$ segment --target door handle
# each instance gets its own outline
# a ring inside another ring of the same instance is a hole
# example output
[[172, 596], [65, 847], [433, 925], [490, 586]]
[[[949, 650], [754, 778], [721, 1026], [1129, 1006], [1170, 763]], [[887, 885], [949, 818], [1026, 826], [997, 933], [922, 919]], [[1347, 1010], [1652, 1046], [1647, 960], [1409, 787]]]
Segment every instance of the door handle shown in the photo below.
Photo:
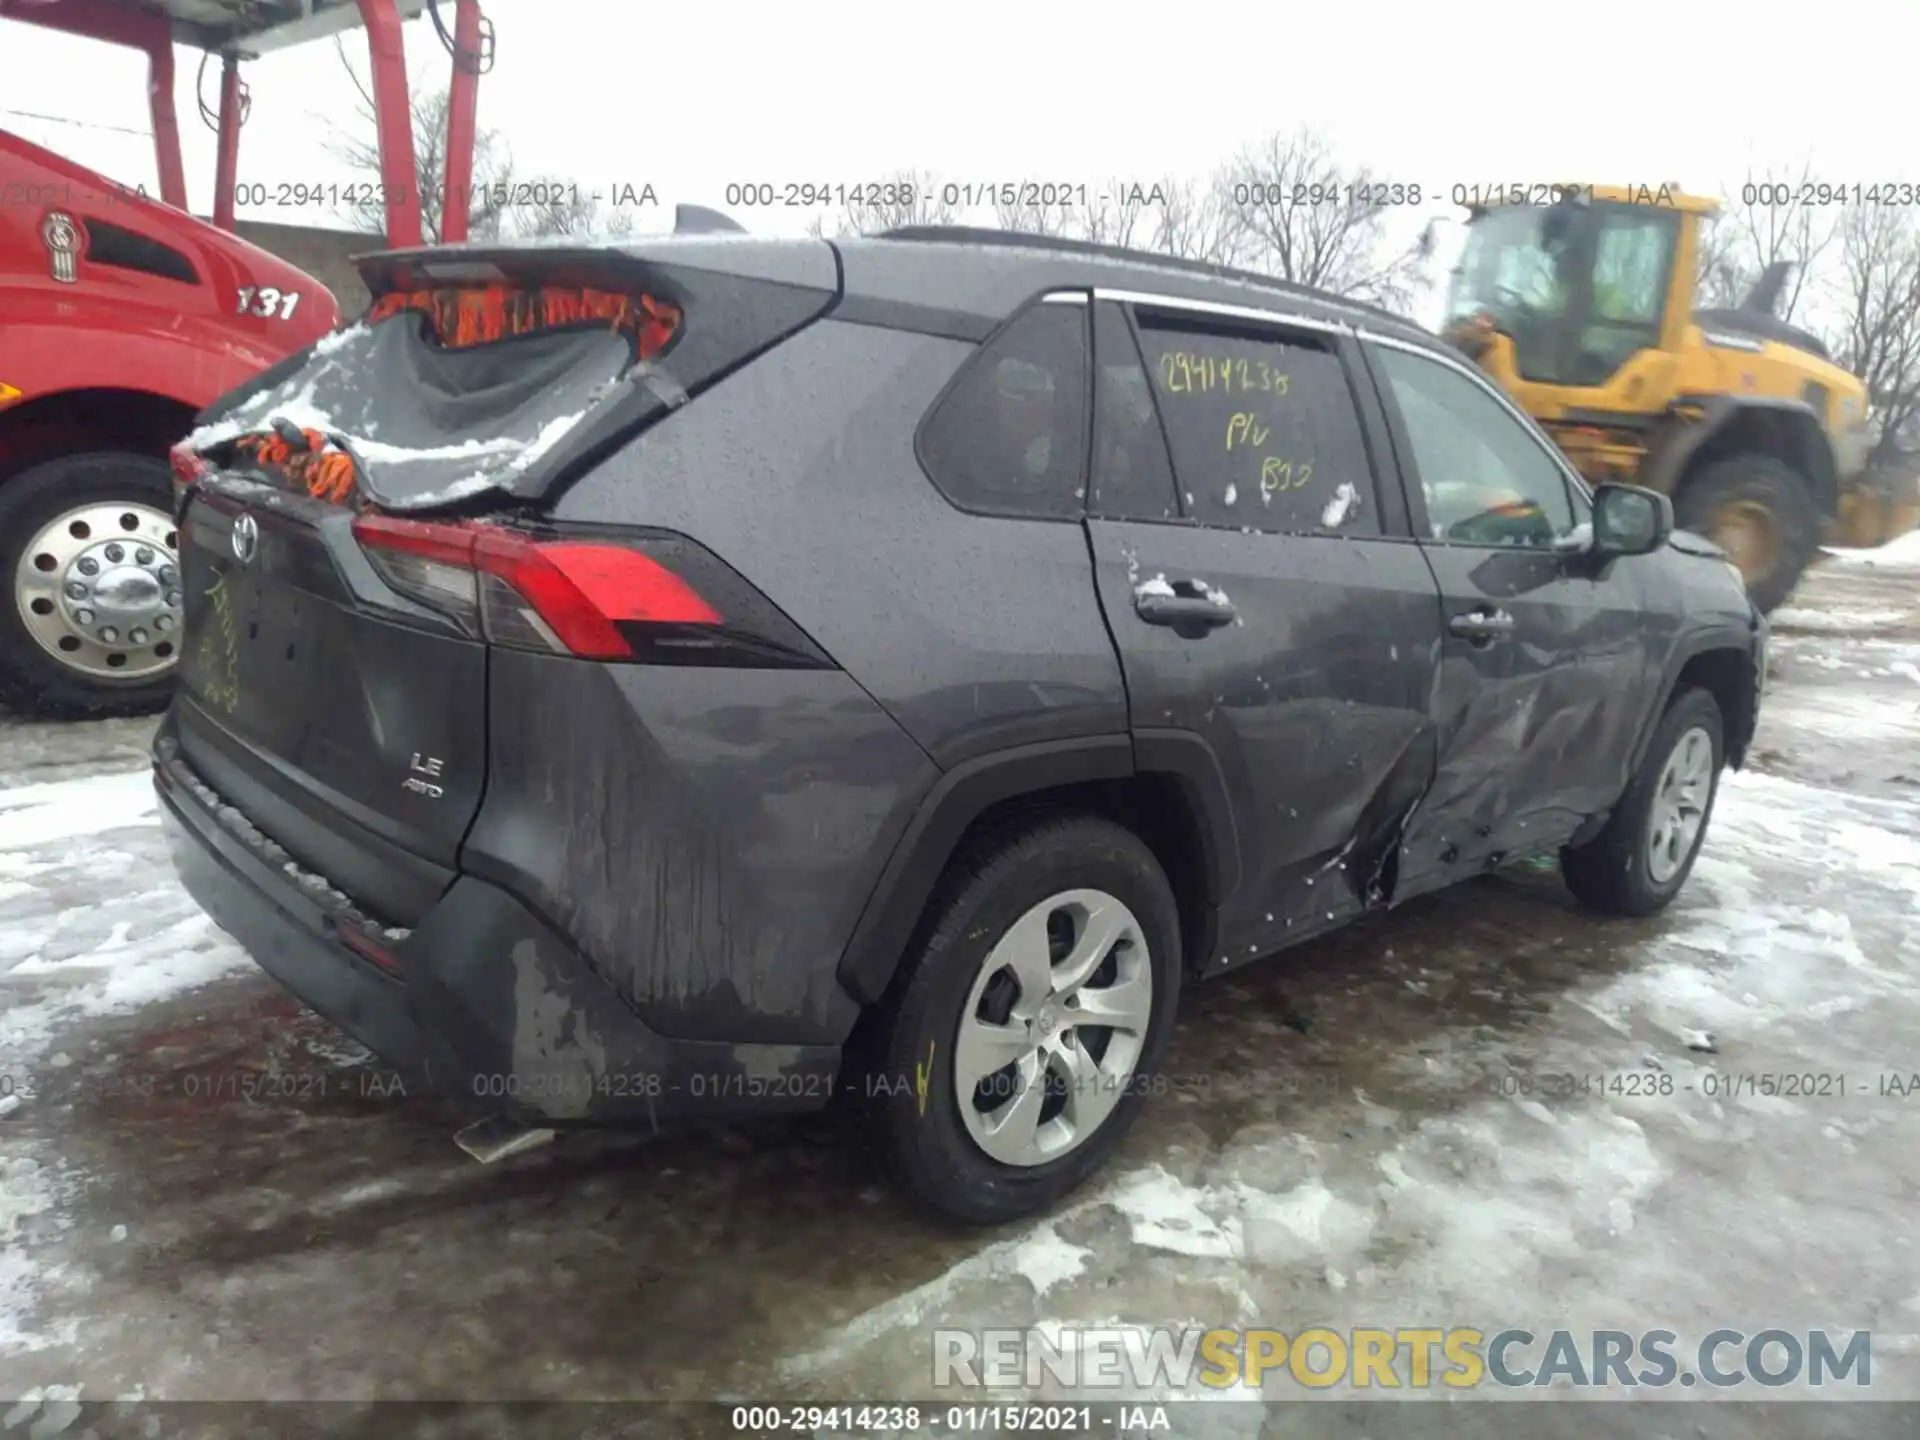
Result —
[[1487, 643], [1510, 634], [1515, 628], [1514, 618], [1503, 610], [1477, 610], [1452, 617], [1447, 624], [1452, 634], [1480, 643]]
[[[1135, 612], [1145, 623], [1173, 628], [1184, 635], [1195, 636], [1232, 623], [1237, 618], [1237, 611], [1230, 603], [1210, 598], [1204, 594], [1181, 594], [1177, 593], [1136, 593]], [[1183, 588], [1192, 582], [1179, 582]]]

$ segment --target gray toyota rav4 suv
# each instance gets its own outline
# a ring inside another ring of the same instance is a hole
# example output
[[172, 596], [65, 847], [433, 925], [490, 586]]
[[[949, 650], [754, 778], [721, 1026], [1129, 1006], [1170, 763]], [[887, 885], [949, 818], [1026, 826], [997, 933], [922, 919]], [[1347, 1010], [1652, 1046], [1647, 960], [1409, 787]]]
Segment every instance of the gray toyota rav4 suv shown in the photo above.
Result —
[[155, 741], [155, 771], [179, 871], [190, 892], [271, 974], [382, 1057], [442, 1091], [519, 1122], [644, 1124], [859, 1100], [890, 1168], [925, 1203], [971, 1222], [1043, 1208], [1103, 1163], [1152, 1089], [1184, 986], [1519, 857], [1556, 854], [1573, 894], [1597, 911], [1646, 916], [1673, 899], [1699, 850], [1722, 766], [1740, 764], [1756, 722], [1767, 637], [1734, 569], [1646, 490], [1583, 484], [1545, 436], [1469, 364], [1394, 315], [1265, 278], [1140, 253], [986, 231], [921, 228], [846, 242], [694, 233], [615, 246], [394, 251], [362, 260], [372, 309], [211, 408], [175, 455], [185, 611], [180, 692]]

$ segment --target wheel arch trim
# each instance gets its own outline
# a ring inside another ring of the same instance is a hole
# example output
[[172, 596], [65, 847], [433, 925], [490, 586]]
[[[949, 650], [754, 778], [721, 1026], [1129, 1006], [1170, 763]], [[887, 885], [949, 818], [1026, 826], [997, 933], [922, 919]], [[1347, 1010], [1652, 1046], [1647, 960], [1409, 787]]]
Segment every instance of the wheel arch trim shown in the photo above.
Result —
[[1069, 785], [1163, 774], [1181, 787], [1200, 822], [1210, 903], [1215, 904], [1238, 884], [1240, 860], [1228, 793], [1220, 768], [1204, 738], [1189, 731], [1168, 730], [1092, 736], [1013, 747], [973, 758], [946, 771], [921, 801], [867, 900], [838, 963], [837, 976], [844, 989], [862, 1004], [871, 1004], [886, 994], [940, 877], [970, 826], [993, 805]]
[[1707, 654], [1722, 653], [1734, 656], [1755, 672], [1752, 676], [1756, 696], [1743, 729], [1735, 729], [1739, 717], [1723, 714], [1725, 759], [1735, 769], [1744, 761], [1758, 717], [1759, 658], [1757, 632], [1727, 626], [1702, 631], [1676, 646], [1666, 664], [1659, 692], [1659, 703], [1650, 709], [1635, 743], [1629, 775], [1636, 773], [1644, 762], [1656, 730], [1675, 698], [1683, 672], [1695, 660]]

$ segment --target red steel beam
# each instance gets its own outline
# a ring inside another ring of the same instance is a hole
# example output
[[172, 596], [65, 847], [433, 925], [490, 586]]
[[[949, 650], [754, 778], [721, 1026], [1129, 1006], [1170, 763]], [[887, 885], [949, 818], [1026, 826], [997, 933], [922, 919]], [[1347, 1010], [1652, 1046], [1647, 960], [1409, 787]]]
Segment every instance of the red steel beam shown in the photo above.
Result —
[[174, 97], [174, 61], [171, 36], [163, 23], [158, 41], [147, 49], [149, 64], [149, 106], [162, 201], [184, 211], [189, 210]]
[[0, 16], [92, 39], [143, 50], [149, 59], [148, 95], [161, 198], [166, 203], [187, 211], [188, 204], [174, 101], [173, 43], [168, 18], [157, 12], [130, 8], [104, 0], [40, 0], [0, 0]]
[[407, 81], [402, 26], [392, 0], [357, 0], [368, 38], [386, 214], [388, 247], [397, 248], [417, 247], [422, 243], [422, 211], [413, 144], [411, 107]]
[[237, 56], [227, 55], [223, 59], [219, 112], [218, 144], [216, 162], [216, 189], [212, 219], [217, 227], [232, 232], [235, 228], [235, 194], [241, 113], [241, 90]]
[[478, 0], [457, 0], [454, 53], [447, 114], [446, 157], [440, 235], [444, 243], [460, 243], [469, 239], [469, 210], [476, 129], [477, 93], [480, 70], [481, 9]]

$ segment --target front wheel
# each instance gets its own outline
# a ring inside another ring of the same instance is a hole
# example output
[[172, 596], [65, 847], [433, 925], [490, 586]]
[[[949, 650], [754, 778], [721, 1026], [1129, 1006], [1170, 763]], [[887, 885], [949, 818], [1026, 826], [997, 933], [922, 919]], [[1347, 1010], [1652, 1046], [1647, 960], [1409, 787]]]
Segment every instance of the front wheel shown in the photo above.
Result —
[[121, 452], [66, 457], [31, 467], [0, 485], [0, 576], [5, 576], [11, 595], [0, 607], [0, 701], [25, 712], [59, 718], [147, 713], [165, 707], [178, 661], [182, 611], [170, 469], [164, 460]]
[[1178, 909], [1167, 879], [1146, 844], [1125, 828], [1095, 816], [1048, 819], [980, 843], [952, 863], [932, 904], [887, 1022], [880, 1064], [868, 1081], [880, 1145], [897, 1177], [917, 1200], [954, 1219], [986, 1225], [1042, 1210], [1085, 1180], [1112, 1154], [1150, 1090], [1174, 1020], [1181, 966]]
[[1761, 613], [1770, 613], [1788, 598], [1821, 541], [1822, 524], [1805, 480], [1793, 468], [1772, 456], [1744, 453], [1714, 461], [1683, 482], [1675, 498], [1676, 525], [1712, 540], [1727, 552], [1744, 577], [1750, 598]]
[[1605, 827], [1590, 842], [1561, 851], [1562, 875], [1581, 904], [1603, 913], [1646, 917], [1667, 908], [1685, 883], [1705, 836], [1724, 756], [1724, 727], [1719, 705], [1708, 691], [1693, 687], [1675, 697], [1656, 730], [1644, 758]]

